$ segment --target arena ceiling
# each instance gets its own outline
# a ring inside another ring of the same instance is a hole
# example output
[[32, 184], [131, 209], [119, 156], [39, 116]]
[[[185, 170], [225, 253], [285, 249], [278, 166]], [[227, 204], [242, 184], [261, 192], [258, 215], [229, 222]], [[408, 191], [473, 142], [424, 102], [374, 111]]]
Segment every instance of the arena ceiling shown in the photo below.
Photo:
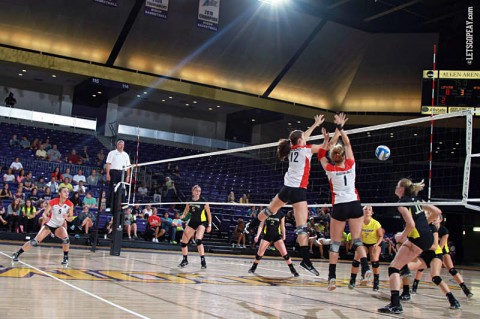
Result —
[[91, 76], [129, 83], [132, 89], [122, 95], [124, 100], [140, 99], [139, 107], [156, 108], [163, 103], [182, 111], [201, 106], [207, 110], [218, 105], [227, 113], [242, 111], [249, 118], [253, 108], [287, 114], [287, 122], [302, 117], [309, 117], [320, 109], [364, 113], [392, 112], [397, 113], [418, 113], [420, 109], [421, 69], [431, 68], [433, 44], [437, 43], [442, 34], [448, 37], [464, 18], [466, 6], [473, 5], [474, 1], [446, 0], [291, 0], [289, 5], [274, 7], [255, 0], [222, 0], [218, 33], [196, 27], [198, 2], [191, 0], [170, 0], [168, 20], [159, 19], [143, 14], [144, 0], [117, 0], [119, 6], [114, 8], [93, 1], [33, 0], [18, 1], [0, 0], [0, 73], [18, 76], [11, 63], [34, 70], [37, 82], [62, 84], [62, 77], [52, 78], [51, 73], [63, 73], [73, 87]]

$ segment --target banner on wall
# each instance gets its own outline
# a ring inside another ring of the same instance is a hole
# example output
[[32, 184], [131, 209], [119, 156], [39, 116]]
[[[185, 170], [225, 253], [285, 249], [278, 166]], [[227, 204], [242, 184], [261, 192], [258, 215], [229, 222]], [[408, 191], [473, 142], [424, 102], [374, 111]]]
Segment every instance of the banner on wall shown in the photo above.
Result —
[[166, 19], [168, 18], [168, 12], [169, 0], [146, 0], [145, 3], [145, 14], [148, 15], [154, 16], [159, 18]]
[[119, 0], [92, 0], [95, 2], [103, 4], [109, 6], [114, 7], [118, 7], [118, 4]]
[[197, 23], [198, 27], [207, 29], [213, 31], [218, 31], [219, 18], [220, 4], [220, 0], [199, 0], [199, 7]]

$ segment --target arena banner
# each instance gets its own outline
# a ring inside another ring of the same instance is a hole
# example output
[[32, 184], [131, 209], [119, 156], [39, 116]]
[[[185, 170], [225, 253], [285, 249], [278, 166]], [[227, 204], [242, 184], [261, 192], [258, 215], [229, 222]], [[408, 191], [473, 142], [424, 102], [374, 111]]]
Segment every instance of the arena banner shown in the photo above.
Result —
[[114, 7], [118, 7], [118, 4], [119, 0], [92, 0], [95, 2], [103, 4], [109, 6]]
[[213, 31], [218, 31], [219, 19], [220, 4], [220, 0], [199, 0], [199, 7], [197, 23], [198, 27], [207, 29]]
[[145, 0], [145, 12], [144, 10], [145, 15], [148, 15], [164, 19], [168, 19], [168, 14], [169, 0]]

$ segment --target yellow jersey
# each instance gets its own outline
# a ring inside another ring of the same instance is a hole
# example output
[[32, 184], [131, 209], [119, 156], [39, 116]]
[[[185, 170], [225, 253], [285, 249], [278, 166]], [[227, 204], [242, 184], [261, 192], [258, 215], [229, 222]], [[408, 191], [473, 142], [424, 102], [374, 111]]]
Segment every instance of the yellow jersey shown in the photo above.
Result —
[[377, 230], [381, 228], [381, 224], [376, 220], [372, 218], [368, 224], [362, 224], [362, 242], [365, 244], [376, 244], [378, 240], [379, 236], [378, 235]]

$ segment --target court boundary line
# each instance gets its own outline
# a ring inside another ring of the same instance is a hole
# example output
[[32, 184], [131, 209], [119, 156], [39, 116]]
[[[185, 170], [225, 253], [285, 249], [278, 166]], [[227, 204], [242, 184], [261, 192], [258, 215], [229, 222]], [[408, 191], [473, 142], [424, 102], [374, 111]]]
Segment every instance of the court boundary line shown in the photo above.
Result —
[[[150, 319], [150, 317], [145, 316], [134, 311], [119, 305], [106, 299], [99, 296], [86, 290], [69, 283], [52, 275], [47, 272], [27, 263], [21, 261], [17, 261], [20, 263], [41, 273], [42, 274], [55, 280], [78, 291], [105, 303], [118, 309], [140, 318], [146, 319]], [[11, 256], [0, 250], [0, 254], [5, 256], [11, 259]]]

